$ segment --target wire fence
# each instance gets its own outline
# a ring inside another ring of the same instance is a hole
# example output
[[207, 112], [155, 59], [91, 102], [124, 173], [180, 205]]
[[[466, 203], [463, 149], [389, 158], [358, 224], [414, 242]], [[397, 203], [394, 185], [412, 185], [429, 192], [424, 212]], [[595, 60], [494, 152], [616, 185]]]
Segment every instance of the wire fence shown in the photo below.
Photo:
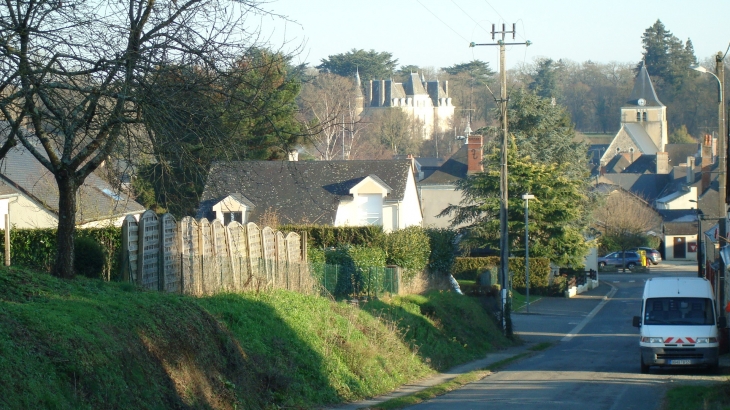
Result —
[[355, 268], [319, 263], [317, 264], [310, 264], [311, 274], [324, 290], [335, 297], [354, 296], [380, 297], [387, 294], [392, 295], [400, 293], [401, 284], [401, 276], [399, 267], [375, 267]]

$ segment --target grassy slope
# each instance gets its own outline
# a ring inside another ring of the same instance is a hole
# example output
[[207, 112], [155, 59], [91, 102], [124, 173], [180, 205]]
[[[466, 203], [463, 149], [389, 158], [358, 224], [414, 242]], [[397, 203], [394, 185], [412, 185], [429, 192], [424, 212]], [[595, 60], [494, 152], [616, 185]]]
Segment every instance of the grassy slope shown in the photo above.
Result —
[[183, 296], [139, 291], [130, 286], [83, 279], [61, 281], [44, 274], [0, 269], [0, 408], [244, 408], [307, 407], [353, 400], [381, 394], [409, 381], [483, 355], [486, 351], [508, 344], [483, 309], [473, 300], [448, 293], [401, 297], [388, 301], [372, 301], [359, 308], [326, 299], [281, 291], [257, 294], [231, 294], [197, 299]]

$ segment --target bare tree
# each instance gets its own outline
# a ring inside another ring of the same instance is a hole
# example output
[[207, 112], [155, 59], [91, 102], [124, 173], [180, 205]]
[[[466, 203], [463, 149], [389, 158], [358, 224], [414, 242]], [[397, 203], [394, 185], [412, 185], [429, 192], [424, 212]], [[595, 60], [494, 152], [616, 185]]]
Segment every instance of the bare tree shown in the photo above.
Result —
[[102, 2], [87, 0], [7, 0], [0, 8], [0, 111], [9, 127], [0, 151], [1, 156], [19, 142], [55, 176], [59, 192], [59, 219], [57, 239], [57, 255], [51, 273], [63, 277], [72, 277], [78, 188], [116, 149], [123, 145], [133, 157], [136, 146], [150, 143], [139, 138], [146, 114], [140, 107], [141, 102], [150, 98], [148, 85], [152, 83], [160, 68], [175, 66], [195, 67], [210, 73], [221, 73], [234, 64], [242, 49], [257, 39], [247, 31], [246, 17], [267, 11], [260, 9], [258, 0], [225, 1], [221, 0], [123, 0], [115, 2]]
[[623, 252], [634, 247], [644, 246], [648, 235], [652, 231], [658, 231], [661, 223], [661, 217], [645, 200], [629, 192], [620, 189], [616, 189], [607, 195], [601, 205], [595, 209], [593, 215], [596, 227], [602, 234], [600, 239], [604, 247], [611, 250], [619, 250]]
[[316, 76], [312, 82], [305, 84], [299, 97], [299, 104], [308, 128], [308, 135], [312, 146], [321, 160], [331, 160], [341, 157], [347, 159], [363, 126], [360, 122], [358, 108], [362, 101], [358, 101], [356, 86], [352, 80], [335, 74], [321, 73]]

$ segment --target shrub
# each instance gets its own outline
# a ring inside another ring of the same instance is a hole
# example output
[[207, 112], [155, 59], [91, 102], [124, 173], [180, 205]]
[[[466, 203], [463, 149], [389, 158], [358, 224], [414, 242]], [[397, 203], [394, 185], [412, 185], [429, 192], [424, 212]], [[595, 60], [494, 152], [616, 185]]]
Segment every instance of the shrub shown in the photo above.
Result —
[[385, 267], [386, 262], [385, 252], [381, 249], [376, 247], [354, 246], [345, 246], [325, 251], [326, 263], [339, 266], [338, 275], [336, 279], [335, 293], [339, 295], [353, 295], [361, 293], [366, 287], [365, 278], [362, 273], [363, 270], [373, 267], [380, 268]]
[[[491, 256], [487, 257], [462, 257], [456, 258], [452, 270], [452, 274], [455, 278], [463, 280], [477, 280], [480, 273], [496, 267], [498, 268], [500, 264], [500, 258], [496, 256]], [[549, 293], [550, 276], [551, 272], [549, 259], [545, 258], [530, 258], [530, 285], [531, 293], [536, 294], [545, 295]], [[508, 267], [511, 277], [512, 288], [521, 292], [525, 290], [525, 271], [524, 258], [509, 258]]]
[[74, 243], [75, 250], [74, 257], [74, 269], [77, 275], [81, 275], [87, 277], [97, 279], [101, 279], [105, 261], [105, 253], [103, 248], [97, 241], [90, 237], [85, 236], [75, 238]]
[[397, 265], [403, 269], [403, 280], [409, 281], [425, 269], [428, 263], [431, 250], [429, 238], [424, 229], [418, 226], [413, 226], [394, 231], [386, 235], [384, 243], [384, 248], [387, 256], [386, 263], [393, 265]]
[[431, 228], [424, 230], [429, 237], [430, 249], [428, 267], [431, 273], [449, 276], [455, 260], [454, 245], [456, 234], [454, 230], [439, 228]]

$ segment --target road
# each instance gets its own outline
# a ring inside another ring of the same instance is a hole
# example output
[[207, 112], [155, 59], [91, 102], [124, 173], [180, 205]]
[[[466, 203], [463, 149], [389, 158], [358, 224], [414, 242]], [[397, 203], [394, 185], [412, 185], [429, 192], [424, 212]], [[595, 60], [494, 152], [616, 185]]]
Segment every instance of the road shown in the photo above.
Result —
[[601, 286], [571, 299], [551, 298], [540, 300], [531, 306], [530, 314], [516, 313], [512, 316], [516, 334], [528, 343], [555, 342], [554, 346], [535, 355], [504, 368], [480, 381], [468, 385], [463, 388], [408, 409], [542, 409], [639, 409], [644, 410], [659, 409], [667, 388], [677, 383], [704, 383], [725, 381], [728, 375], [710, 374], [703, 369], [672, 370], [652, 369], [650, 374], [639, 374], [638, 330], [631, 325], [632, 317], [639, 314], [641, 296], [645, 279], [654, 276], [696, 276], [696, 268], [687, 265], [661, 268], [660, 264], [648, 274], [600, 274]]

